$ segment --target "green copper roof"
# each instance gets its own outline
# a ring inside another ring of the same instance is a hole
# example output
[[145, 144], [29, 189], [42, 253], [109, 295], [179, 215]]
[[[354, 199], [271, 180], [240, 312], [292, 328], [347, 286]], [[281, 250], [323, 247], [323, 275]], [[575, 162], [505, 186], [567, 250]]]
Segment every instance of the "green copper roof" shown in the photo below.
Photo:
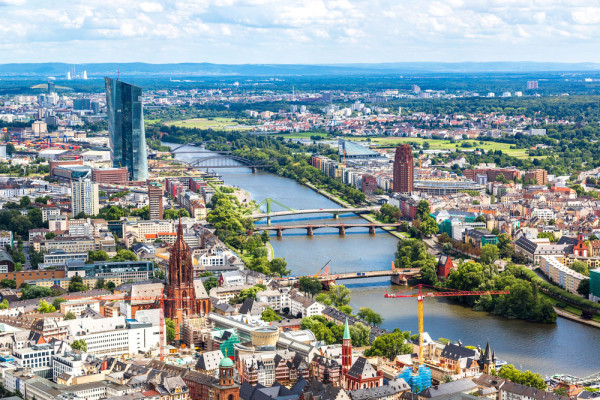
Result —
[[343, 339], [351, 339], [350, 333], [349, 330], [348, 322], [348, 318], [346, 317], [345, 321], [344, 330]]
[[234, 365], [233, 361], [230, 358], [226, 357], [220, 361], [219, 367], [233, 367]]

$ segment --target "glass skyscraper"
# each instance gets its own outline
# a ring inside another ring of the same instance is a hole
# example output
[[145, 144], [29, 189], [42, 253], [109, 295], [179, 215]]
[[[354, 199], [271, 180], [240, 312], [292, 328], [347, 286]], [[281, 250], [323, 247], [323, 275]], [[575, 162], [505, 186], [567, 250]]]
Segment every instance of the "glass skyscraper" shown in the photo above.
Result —
[[130, 181], [145, 181], [148, 177], [148, 169], [146, 145], [142, 103], [142, 88], [125, 83], [121, 81], [106, 77], [105, 82], [110, 145], [113, 167], [127, 167]]

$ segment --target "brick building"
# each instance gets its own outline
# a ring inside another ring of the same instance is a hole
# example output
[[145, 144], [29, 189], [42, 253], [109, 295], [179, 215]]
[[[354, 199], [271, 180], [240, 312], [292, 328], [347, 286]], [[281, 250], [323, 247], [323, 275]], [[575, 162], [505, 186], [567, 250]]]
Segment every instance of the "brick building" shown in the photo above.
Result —
[[128, 181], [128, 170], [126, 166], [122, 168], [101, 168], [103, 169], [93, 168], [92, 171], [92, 181], [97, 183], [118, 184], [126, 184]]

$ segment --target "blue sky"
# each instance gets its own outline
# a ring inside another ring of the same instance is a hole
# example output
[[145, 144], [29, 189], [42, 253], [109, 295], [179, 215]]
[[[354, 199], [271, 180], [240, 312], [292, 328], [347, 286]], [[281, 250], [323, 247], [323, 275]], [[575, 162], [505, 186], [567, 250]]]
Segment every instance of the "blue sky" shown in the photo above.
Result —
[[171, 0], [167, 1], [103, 0], [0, 0], [0, 63], [57, 61], [73, 63], [96, 62], [207, 62], [237, 64], [248, 63], [330, 63], [428, 61], [523, 61], [600, 62], [600, 0], [299, 0]]

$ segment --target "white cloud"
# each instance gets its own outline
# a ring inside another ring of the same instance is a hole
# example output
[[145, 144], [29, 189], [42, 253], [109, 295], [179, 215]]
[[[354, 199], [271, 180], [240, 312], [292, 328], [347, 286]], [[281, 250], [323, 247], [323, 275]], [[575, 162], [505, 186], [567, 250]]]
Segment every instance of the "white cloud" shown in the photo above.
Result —
[[[41, 61], [72, 57], [71, 62], [106, 61], [100, 57], [121, 57], [134, 61], [293, 62], [356, 62], [397, 61], [400, 55], [410, 54], [417, 60], [432, 57], [447, 61], [466, 59], [539, 59], [565, 61], [571, 59], [595, 61], [600, 40], [600, 8], [597, 0], [389, 0], [146, 0], [64, 0], [50, 4], [47, 0], [0, 0], [0, 58], [16, 61]], [[94, 49], [116, 49], [103, 52]], [[20, 52], [8, 51], [17, 47]]]

